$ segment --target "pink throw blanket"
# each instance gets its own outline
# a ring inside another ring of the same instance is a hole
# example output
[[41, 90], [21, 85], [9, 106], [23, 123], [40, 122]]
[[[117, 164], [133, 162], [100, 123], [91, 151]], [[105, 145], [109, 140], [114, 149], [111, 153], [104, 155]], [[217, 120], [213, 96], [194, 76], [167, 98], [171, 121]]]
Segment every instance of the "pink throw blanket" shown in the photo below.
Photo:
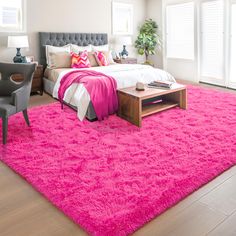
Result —
[[98, 120], [102, 120], [110, 115], [115, 113], [118, 109], [118, 102], [116, 90], [117, 88], [117, 84], [114, 78], [111, 77], [99, 72], [86, 70], [79, 71], [73, 71], [68, 73], [61, 79], [58, 94], [59, 101], [63, 104], [64, 95], [67, 89], [74, 83], [83, 83], [83, 84], [90, 95], [90, 98], [97, 116]]

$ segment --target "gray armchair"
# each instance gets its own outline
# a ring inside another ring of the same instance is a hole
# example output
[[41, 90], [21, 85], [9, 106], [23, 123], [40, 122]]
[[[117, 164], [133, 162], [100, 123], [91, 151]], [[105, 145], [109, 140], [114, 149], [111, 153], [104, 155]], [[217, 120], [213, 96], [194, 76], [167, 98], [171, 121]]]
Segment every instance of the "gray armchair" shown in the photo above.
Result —
[[[21, 64], [15, 63], [17, 64], [7, 63], [0, 63], [0, 116], [2, 119], [2, 126], [3, 144], [6, 144], [7, 140], [8, 117], [12, 115], [22, 111], [26, 122], [28, 126], [30, 125], [27, 112], [27, 108], [30, 95], [32, 82], [33, 74], [35, 70], [36, 66], [35, 64]], [[21, 83], [17, 83], [10, 79], [12, 74], [23, 74], [24, 79]]]

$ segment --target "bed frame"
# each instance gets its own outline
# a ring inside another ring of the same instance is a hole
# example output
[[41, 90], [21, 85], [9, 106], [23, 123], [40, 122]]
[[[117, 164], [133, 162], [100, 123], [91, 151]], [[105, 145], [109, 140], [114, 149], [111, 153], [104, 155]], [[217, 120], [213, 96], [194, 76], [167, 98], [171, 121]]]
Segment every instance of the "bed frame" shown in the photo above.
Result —
[[[105, 33], [71, 33], [43, 32], [39, 32], [39, 37], [40, 59], [40, 64], [42, 64], [46, 69], [46, 52], [45, 47], [46, 45], [59, 46], [64, 46], [68, 44], [75, 44], [79, 46], [87, 46], [91, 44], [95, 46], [105, 45], [108, 44], [108, 35]], [[44, 86], [44, 91], [49, 94], [52, 95], [53, 89], [55, 85], [56, 84], [46, 78], [43, 78]], [[93, 107], [92, 103], [90, 103], [86, 116], [87, 118], [88, 119], [92, 121], [96, 119], [96, 114]], [[75, 107], [71, 106], [73, 109], [77, 109]]]

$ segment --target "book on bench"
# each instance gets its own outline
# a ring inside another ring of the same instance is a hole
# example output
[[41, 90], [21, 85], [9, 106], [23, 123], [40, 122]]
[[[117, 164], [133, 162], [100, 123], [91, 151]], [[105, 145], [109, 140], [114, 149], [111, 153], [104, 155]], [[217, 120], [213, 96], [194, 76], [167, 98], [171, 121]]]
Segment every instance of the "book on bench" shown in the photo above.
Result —
[[154, 81], [150, 83], [149, 82], [148, 87], [155, 88], [171, 88], [174, 83], [175, 82], [165, 81]]

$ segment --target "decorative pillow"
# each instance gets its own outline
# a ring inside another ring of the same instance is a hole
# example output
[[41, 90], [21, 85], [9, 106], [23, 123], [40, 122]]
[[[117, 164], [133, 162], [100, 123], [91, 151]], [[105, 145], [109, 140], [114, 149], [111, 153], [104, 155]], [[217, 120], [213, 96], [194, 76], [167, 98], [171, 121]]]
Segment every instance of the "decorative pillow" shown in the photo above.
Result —
[[52, 63], [47, 67], [51, 69], [60, 68], [70, 68], [71, 66], [71, 57], [70, 53], [66, 52], [62, 52], [54, 53], [50, 52], [49, 55], [50, 59], [50, 63]]
[[93, 67], [98, 67], [99, 65], [97, 62], [96, 58], [95, 57], [94, 52], [89, 52], [88, 54], [88, 58], [90, 62], [92, 68]]
[[106, 45], [102, 45], [98, 46], [91, 45], [93, 51], [100, 51], [104, 53], [106, 55], [109, 65], [114, 64], [116, 64], [113, 59], [112, 53], [113, 52], [109, 50], [109, 46], [107, 43]]
[[71, 52], [78, 54], [80, 54], [80, 53], [85, 51], [90, 52], [92, 51], [92, 46], [91, 45], [85, 46], [80, 46], [73, 44], [71, 44]]
[[91, 65], [88, 58], [88, 52], [86, 51], [82, 52], [80, 54], [76, 54], [72, 52], [71, 55], [71, 67], [74, 68], [87, 68], [91, 67]]
[[66, 45], [62, 47], [57, 47], [49, 45], [46, 45], [46, 56], [47, 64], [50, 69], [51, 66], [51, 59], [49, 54], [52, 53], [66, 52], [69, 53], [71, 52], [71, 47], [69, 43], [68, 45]]
[[100, 51], [101, 52], [94, 52], [94, 54], [98, 64], [100, 65], [98, 66], [108, 66], [109, 64], [108, 60], [105, 54], [106, 53], [104, 53]]

